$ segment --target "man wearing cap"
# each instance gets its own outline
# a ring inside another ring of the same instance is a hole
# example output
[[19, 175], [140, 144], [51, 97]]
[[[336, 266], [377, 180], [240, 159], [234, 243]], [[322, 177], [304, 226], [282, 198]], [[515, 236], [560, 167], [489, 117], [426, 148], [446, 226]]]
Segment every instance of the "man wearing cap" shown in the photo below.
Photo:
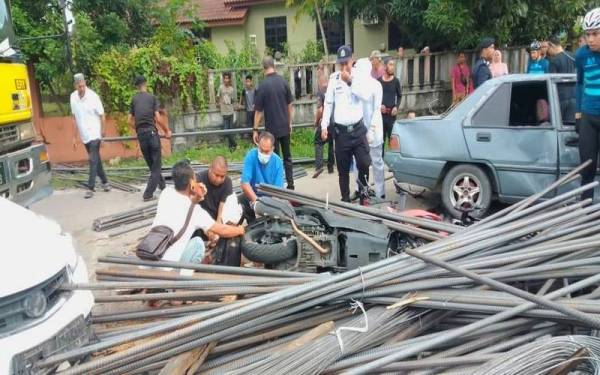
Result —
[[[104, 133], [106, 119], [103, 106], [99, 97], [94, 91], [87, 87], [84, 75], [80, 73], [74, 75], [74, 82], [75, 90], [70, 97], [70, 105], [74, 122], [78, 131], [80, 138], [86, 149], [89, 159], [89, 170], [88, 189], [84, 196], [87, 199], [93, 197], [95, 186], [96, 176], [100, 177], [102, 187], [104, 191], [110, 191], [110, 186], [103, 168], [100, 156], [100, 149], [101, 139]], [[77, 146], [77, 141], [75, 135], [72, 142], [75, 149]]]
[[372, 66], [371, 75], [374, 79], [378, 80], [383, 76], [385, 69], [385, 68], [382, 61], [383, 56], [379, 50], [373, 50], [370, 55], [370, 61]]
[[479, 57], [476, 61], [472, 73], [472, 79], [473, 85], [475, 89], [477, 88], [486, 81], [492, 78], [492, 74], [489, 68], [489, 64], [492, 60], [493, 55], [495, 48], [494, 44], [495, 42], [493, 38], [486, 37], [481, 40], [479, 47]]
[[167, 139], [171, 137], [171, 132], [167, 125], [160, 119], [158, 99], [153, 95], [147, 92], [146, 79], [142, 76], [137, 76], [134, 81], [138, 93], [133, 97], [128, 120], [131, 125], [135, 125], [137, 136], [142, 154], [150, 170], [150, 176], [145, 190], [143, 194], [143, 201], [149, 201], [154, 199], [154, 193], [157, 187], [163, 191], [165, 187], [165, 181], [162, 175], [161, 154], [161, 143], [156, 124], [160, 125]]
[[[351, 47], [342, 45], [337, 52], [337, 62], [340, 66], [340, 71], [333, 73], [330, 77], [325, 97], [323, 116], [321, 122], [321, 136], [323, 140], [327, 140], [330, 118], [334, 123], [332, 128], [336, 145], [335, 153], [339, 178], [339, 183], [342, 201], [350, 203], [349, 170], [354, 156], [359, 175], [360, 190], [365, 189], [368, 185], [367, 178], [371, 161], [367, 139], [367, 128], [363, 124], [363, 101], [368, 99], [369, 90], [361, 90], [361, 82], [353, 82], [352, 71], [353, 60]], [[362, 190], [360, 196], [360, 204], [368, 204]]]

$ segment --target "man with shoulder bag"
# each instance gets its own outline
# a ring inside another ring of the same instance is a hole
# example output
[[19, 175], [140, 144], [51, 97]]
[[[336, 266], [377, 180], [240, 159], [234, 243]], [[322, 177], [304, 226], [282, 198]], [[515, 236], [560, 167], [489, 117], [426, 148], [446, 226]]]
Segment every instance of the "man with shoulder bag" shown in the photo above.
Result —
[[137, 248], [136, 253], [140, 258], [150, 260], [159, 260], [200, 263], [204, 255], [205, 245], [201, 238], [192, 236], [195, 230], [200, 229], [205, 232], [211, 231], [222, 238], [230, 238], [244, 235], [244, 228], [241, 226], [227, 225], [216, 222], [198, 203], [204, 198], [206, 191], [204, 184], [196, 182], [195, 172], [187, 161], [180, 161], [173, 166], [172, 176], [175, 188], [166, 188], [161, 194], [158, 202], [157, 211], [150, 233], [144, 237]]

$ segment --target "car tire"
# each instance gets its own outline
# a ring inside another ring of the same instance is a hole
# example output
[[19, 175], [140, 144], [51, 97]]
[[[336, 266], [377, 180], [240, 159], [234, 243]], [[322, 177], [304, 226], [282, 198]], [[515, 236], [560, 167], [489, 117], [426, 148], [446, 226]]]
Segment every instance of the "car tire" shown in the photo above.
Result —
[[265, 229], [262, 225], [258, 227], [248, 230], [245, 235], [243, 240], [240, 245], [242, 254], [250, 261], [266, 264], [275, 264], [283, 262], [291, 258], [295, 258], [297, 253], [297, 244], [295, 240], [291, 240], [283, 242], [271, 244], [263, 244], [258, 242], [258, 239], [263, 236]]
[[492, 186], [488, 176], [484, 170], [478, 166], [467, 164], [463, 164], [452, 167], [445, 176], [443, 180], [441, 193], [443, 206], [454, 218], [460, 219], [464, 212], [456, 208], [458, 206], [469, 207], [467, 206], [477, 207], [468, 214], [473, 218], [478, 219], [483, 217], [489, 209], [492, 198]]

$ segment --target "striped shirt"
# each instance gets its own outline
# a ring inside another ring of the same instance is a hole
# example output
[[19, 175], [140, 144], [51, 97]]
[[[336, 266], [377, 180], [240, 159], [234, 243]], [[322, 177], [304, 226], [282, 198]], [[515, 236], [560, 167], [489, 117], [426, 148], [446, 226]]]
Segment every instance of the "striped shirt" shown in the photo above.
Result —
[[577, 73], [577, 84], [576, 93], [577, 111], [595, 116], [600, 116], [600, 53], [591, 51], [587, 45], [578, 49], [576, 53], [575, 62]]

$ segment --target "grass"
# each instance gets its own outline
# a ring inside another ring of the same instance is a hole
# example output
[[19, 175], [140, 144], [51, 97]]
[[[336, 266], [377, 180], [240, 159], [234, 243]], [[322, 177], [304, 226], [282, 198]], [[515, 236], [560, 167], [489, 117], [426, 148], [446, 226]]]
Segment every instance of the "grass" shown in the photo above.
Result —
[[[178, 161], [183, 159], [187, 159], [194, 163], [209, 163], [217, 156], [224, 156], [230, 162], [242, 162], [247, 152], [255, 146], [250, 140], [244, 139], [237, 136], [236, 141], [238, 146], [236, 150], [231, 153], [226, 142], [216, 143], [201, 143], [192, 148], [182, 151], [176, 152], [167, 157], [163, 158], [163, 165], [168, 166], [172, 165]], [[291, 146], [293, 158], [301, 158], [314, 157], [314, 129], [297, 129], [292, 133]], [[145, 161], [141, 158], [124, 159], [113, 167], [122, 167], [145, 166]]]

